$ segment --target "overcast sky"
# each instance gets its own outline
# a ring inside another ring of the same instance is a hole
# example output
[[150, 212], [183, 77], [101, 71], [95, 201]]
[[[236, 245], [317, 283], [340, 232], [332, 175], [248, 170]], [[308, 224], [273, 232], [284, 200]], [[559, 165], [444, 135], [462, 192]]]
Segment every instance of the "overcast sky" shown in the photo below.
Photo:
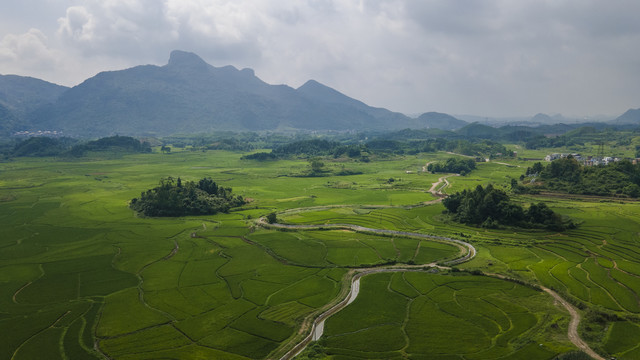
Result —
[[411, 114], [429, 111], [486, 116], [531, 116], [539, 112], [572, 116], [604, 114], [617, 116], [628, 109], [640, 107], [640, 0], [626, 0], [282, 0], [19, 0], [0, 3], [0, 74], [28, 75], [71, 87], [101, 71], [122, 69], [142, 64], [166, 65], [171, 50], [177, 49], [194, 52], [214, 66], [234, 65], [239, 68], [254, 68], [257, 76], [269, 83], [298, 87], [311, 78], [369, 104]]

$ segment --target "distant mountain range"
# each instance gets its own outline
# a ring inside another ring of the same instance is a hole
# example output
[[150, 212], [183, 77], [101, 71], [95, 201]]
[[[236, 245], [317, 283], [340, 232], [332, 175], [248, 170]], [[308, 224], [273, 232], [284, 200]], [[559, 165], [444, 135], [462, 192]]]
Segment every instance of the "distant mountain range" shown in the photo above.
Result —
[[283, 85], [270, 85], [258, 78], [251, 69], [239, 70], [232, 66], [215, 67], [208, 64], [195, 54], [181, 51], [173, 51], [166, 66], [145, 65], [118, 71], [103, 72], [72, 88], [68, 88], [32, 78], [0, 74], [0, 134], [6, 135], [16, 131], [56, 130], [70, 136], [93, 137], [112, 135], [159, 136], [181, 133], [207, 132], [225, 130], [235, 131], [286, 130], [386, 130], [438, 128], [444, 130], [454, 130], [467, 126], [467, 122], [446, 114], [429, 112], [414, 118], [382, 108], [372, 107], [313, 80], [296, 89]]
[[[191, 52], [173, 51], [166, 66], [145, 65], [119, 71], [103, 72], [72, 88], [66, 88], [35, 79], [3, 76], [0, 82], [0, 112], [5, 131], [32, 130], [57, 130], [71, 136], [140, 135], [163, 135], [227, 130], [234, 131], [289, 130], [389, 130], [407, 128], [422, 128], [432, 126], [429, 118], [414, 119], [386, 109], [372, 107], [313, 80], [309, 81], [297, 89], [284, 85], [270, 85], [259, 79], [251, 69], [239, 70], [231, 66], [213, 67]], [[445, 120], [437, 119], [439, 126], [449, 128], [461, 125], [447, 125]], [[460, 120], [449, 118], [458, 124]]]

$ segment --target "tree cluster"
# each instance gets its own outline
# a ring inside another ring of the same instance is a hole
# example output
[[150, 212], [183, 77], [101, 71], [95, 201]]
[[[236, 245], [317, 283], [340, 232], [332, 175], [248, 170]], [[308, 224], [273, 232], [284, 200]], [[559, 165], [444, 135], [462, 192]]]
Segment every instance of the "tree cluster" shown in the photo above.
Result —
[[528, 169], [525, 175], [532, 176], [538, 175], [540, 183], [532, 186], [534, 188], [565, 192], [575, 194], [606, 196], [624, 196], [636, 198], [640, 196], [640, 165], [634, 164], [627, 160], [612, 163], [608, 165], [590, 166], [584, 166], [570, 156], [566, 158], [557, 159], [545, 166], [538, 162]]
[[433, 173], [456, 173], [464, 176], [469, 173], [476, 168], [476, 163], [474, 159], [464, 158], [460, 158], [452, 157], [443, 162], [432, 163], [427, 166], [427, 170]]
[[187, 181], [183, 182], [180, 178], [167, 177], [160, 180], [159, 186], [141, 193], [140, 197], [132, 199], [130, 203], [130, 208], [147, 216], [162, 217], [173, 217], [191, 215], [211, 215], [220, 212], [227, 212], [232, 208], [244, 205], [246, 201], [240, 196], [233, 196], [231, 188], [221, 187], [210, 178], [203, 178], [197, 182]]
[[16, 157], [35, 157], [58, 156], [67, 152], [68, 152], [77, 141], [70, 138], [54, 138], [42, 136], [31, 137], [16, 144], [11, 151], [10, 155]]
[[33, 157], [56, 156], [73, 156], [78, 157], [83, 156], [88, 152], [105, 152], [128, 153], [146, 153], [151, 152], [151, 148], [149, 144], [128, 136], [113, 136], [78, 144], [78, 140], [69, 138], [31, 137], [20, 142], [15, 145], [10, 154], [11, 156], [20, 157], [24, 156]]
[[525, 148], [529, 149], [552, 148], [563, 147], [567, 147], [579, 145], [584, 145], [584, 142], [569, 136], [547, 137], [543, 135], [539, 135], [530, 138], [525, 141]]
[[101, 152], [124, 153], [151, 153], [151, 146], [146, 142], [142, 142], [134, 138], [126, 136], [117, 136], [107, 137], [81, 144], [75, 146], [69, 150], [68, 155], [75, 156], [83, 156], [88, 152]]
[[555, 213], [544, 203], [532, 203], [527, 210], [512, 201], [505, 191], [495, 188], [490, 183], [485, 189], [480, 184], [473, 190], [466, 190], [451, 195], [443, 200], [443, 205], [456, 221], [466, 224], [480, 226], [486, 228], [496, 228], [502, 225], [529, 228], [544, 228], [556, 231], [560, 231], [574, 226], [570, 221], [566, 223], [562, 220], [561, 216]]
[[363, 152], [369, 152], [365, 145], [344, 145], [337, 142], [320, 139], [311, 139], [298, 141], [274, 147], [270, 153], [259, 152], [241, 157], [242, 159], [263, 161], [289, 158], [294, 157], [305, 157], [332, 156], [336, 158], [345, 156], [351, 158], [360, 158]]

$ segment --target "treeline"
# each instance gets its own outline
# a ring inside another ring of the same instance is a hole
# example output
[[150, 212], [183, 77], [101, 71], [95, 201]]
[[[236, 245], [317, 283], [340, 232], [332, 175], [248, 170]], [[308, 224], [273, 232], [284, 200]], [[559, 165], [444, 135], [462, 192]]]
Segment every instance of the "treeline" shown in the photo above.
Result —
[[161, 217], [172, 217], [192, 215], [211, 215], [220, 212], [227, 212], [232, 208], [244, 205], [246, 201], [240, 196], [233, 196], [231, 188], [226, 188], [218, 185], [210, 178], [204, 178], [196, 182], [189, 181], [183, 182], [180, 178], [176, 179], [168, 177], [160, 180], [159, 186], [141, 193], [141, 197], [132, 199], [130, 203], [130, 208], [146, 216]]
[[113, 136], [83, 143], [81, 143], [77, 140], [70, 138], [31, 137], [16, 144], [10, 151], [8, 156], [13, 157], [34, 157], [61, 156], [80, 157], [85, 155], [89, 152], [107, 152], [130, 153], [142, 153], [151, 152], [151, 148], [149, 144], [128, 136]]
[[465, 159], [452, 157], [443, 162], [432, 163], [427, 166], [427, 170], [433, 173], [457, 173], [464, 176], [469, 173], [476, 168], [476, 160], [467, 158]]
[[538, 190], [543, 189], [564, 192], [572, 194], [578, 194], [604, 196], [640, 197], [640, 165], [634, 164], [627, 160], [612, 162], [608, 165], [584, 166], [575, 159], [571, 156], [555, 160], [545, 166], [540, 163], [536, 163], [528, 169], [521, 179], [525, 185], [520, 187], [525, 191]]
[[347, 158], [356, 159], [367, 162], [370, 156], [407, 155], [413, 155], [424, 152], [448, 151], [470, 156], [489, 157], [510, 157], [514, 153], [508, 150], [503, 144], [489, 140], [485, 140], [474, 142], [466, 140], [449, 140], [441, 138], [431, 139], [408, 141], [381, 139], [373, 139], [362, 143], [348, 144], [321, 139], [302, 140], [274, 147], [271, 152], [259, 152], [244, 156], [243, 159], [264, 161], [268, 160], [285, 159], [299, 157], [310, 157], [327, 156], [335, 158]]
[[242, 159], [264, 161], [269, 160], [286, 159], [296, 157], [312, 157], [329, 156], [335, 158], [346, 157], [363, 160], [370, 151], [366, 145], [352, 144], [344, 144], [337, 142], [324, 139], [312, 139], [308, 140], [303, 140], [277, 146], [273, 148], [271, 152], [259, 152], [252, 154], [243, 156]]
[[74, 139], [65, 137], [61, 138], [52, 138], [43, 136], [41, 137], [31, 137], [16, 144], [13, 148], [8, 151], [8, 156], [15, 157], [39, 157], [58, 156], [69, 152], [78, 141]]
[[69, 152], [70, 155], [75, 156], [83, 156], [89, 152], [114, 152], [137, 153], [151, 153], [151, 146], [146, 142], [142, 142], [134, 138], [126, 136], [113, 136], [104, 138], [103, 138], [74, 146]]
[[451, 195], [443, 200], [443, 205], [454, 220], [464, 224], [480, 226], [486, 228], [496, 228], [500, 226], [514, 226], [526, 228], [543, 228], [555, 231], [561, 231], [569, 227], [575, 227], [571, 221], [564, 222], [559, 214], [554, 213], [545, 203], [532, 203], [526, 211], [522, 206], [512, 202], [507, 193], [488, 184], [484, 189], [480, 184], [473, 190], [466, 190]]

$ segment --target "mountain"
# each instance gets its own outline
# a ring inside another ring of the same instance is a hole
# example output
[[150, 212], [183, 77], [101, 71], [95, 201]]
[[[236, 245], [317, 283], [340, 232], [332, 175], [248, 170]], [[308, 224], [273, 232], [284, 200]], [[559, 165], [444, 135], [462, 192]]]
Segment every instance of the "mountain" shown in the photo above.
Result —
[[554, 124], [556, 123], [552, 117], [546, 114], [540, 113], [538, 113], [530, 119], [530, 122], [534, 123], [545, 124]]
[[33, 78], [13, 75], [0, 75], [0, 105], [13, 113], [17, 118], [23, 118], [27, 113], [33, 109], [55, 101], [69, 88]]
[[179, 133], [207, 132], [217, 130], [245, 131], [298, 129], [319, 130], [373, 129], [380, 130], [406, 128], [412, 124], [411, 119], [401, 114], [378, 108], [374, 108], [340, 93], [315, 81], [310, 81], [296, 90], [286, 85], [270, 85], [259, 79], [251, 69], [239, 70], [232, 66], [218, 67], [211, 66], [193, 53], [173, 51], [166, 66], [145, 65], [119, 71], [103, 72], [64, 92], [55, 103], [40, 108], [31, 115], [30, 120], [33, 129], [49, 129], [62, 130], [65, 134], [75, 136], [101, 136], [113, 134], [142, 135], [165, 135]]
[[381, 108], [371, 107], [360, 101], [349, 97], [337, 91], [314, 80], [310, 80], [296, 90], [309, 100], [314, 100], [328, 105], [343, 106], [346, 108], [351, 108], [364, 113], [375, 118], [378, 122], [382, 122], [380, 125], [386, 124], [388, 126], [396, 121], [406, 123], [412, 121], [407, 116]]
[[0, 136], [5, 136], [10, 135], [16, 126], [16, 122], [15, 115], [9, 110], [4, 106], [0, 104]]
[[6, 136], [17, 130], [23, 130], [28, 127], [27, 120], [27, 114], [34, 109], [41, 107], [46, 104], [54, 103], [68, 88], [30, 77], [26, 77], [13, 75], [0, 75], [0, 136]]
[[620, 115], [619, 117], [612, 121], [612, 123], [617, 124], [640, 124], [640, 108], [638, 109], [631, 109], [627, 110], [624, 114]]
[[420, 128], [434, 128], [444, 130], [455, 130], [463, 127], [469, 124], [466, 121], [460, 120], [450, 115], [442, 113], [434, 112], [428, 112], [421, 115], [417, 118], [418, 126]]

